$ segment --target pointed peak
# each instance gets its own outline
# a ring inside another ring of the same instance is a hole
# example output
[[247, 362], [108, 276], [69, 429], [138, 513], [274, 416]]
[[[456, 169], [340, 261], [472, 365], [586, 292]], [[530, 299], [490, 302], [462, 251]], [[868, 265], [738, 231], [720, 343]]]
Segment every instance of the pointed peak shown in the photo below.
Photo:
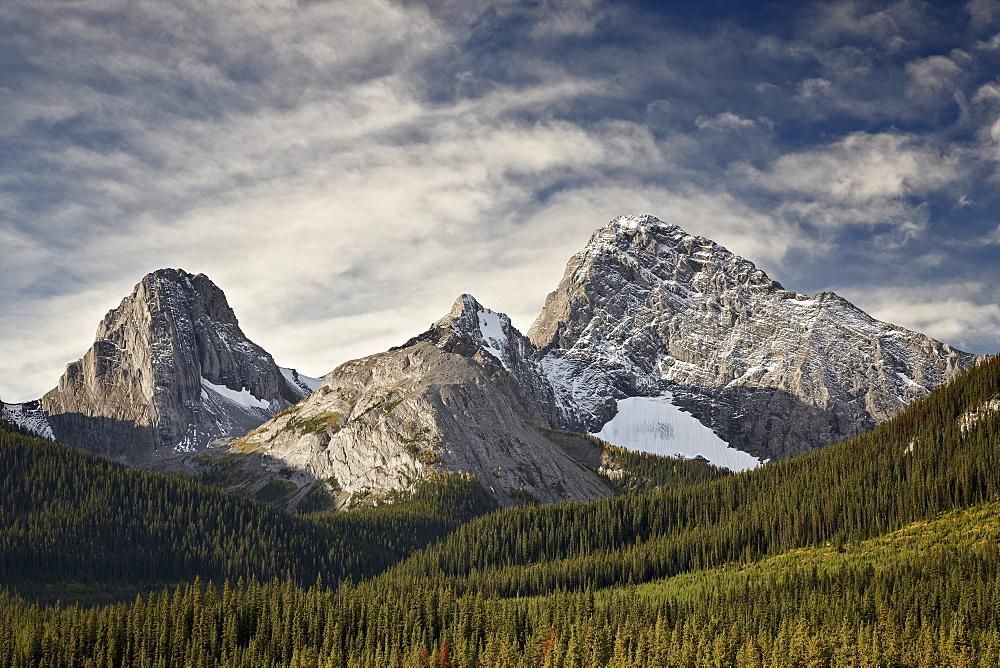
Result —
[[682, 252], [713, 249], [729, 254], [728, 250], [708, 238], [688, 233], [677, 224], [665, 222], [652, 215], [620, 215], [595, 232], [592, 241], [608, 241], [610, 235], [617, 239], [647, 238], [661, 244], [673, 247], [683, 247]]
[[235, 326], [239, 337], [244, 338], [243, 332], [238, 331], [239, 322], [223, 290], [204, 274], [192, 274], [180, 268], [161, 268], [146, 274], [133, 288], [132, 292], [121, 300], [117, 307], [108, 311], [98, 327], [97, 339], [107, 338], [109, 331], [121, 325], [120, 319], [137, 306], [150, 314], [170, 312], [172, 318], [189, 319], [200, 313], [214, 323]]
[[460, 333], [467, 333], [479, 330], [483, 314], [487, 315], [491, 320], [498, 318], [508, 326], [510, 325], [510, 318], [505, 314], [494, 311], [484, 306], [471, 294], [464, 293], [456, 299], [449, 313], [436, 322], [435, 326], [450, 328]]
[[468, 313], [477, 313], [485, 308], [472, 294], [464, 293], [457, 298], [452, 307], [450, 314], [456, 316]]
[[222, 290], [204, 273], [193, 274], [180, 268], [161, 268], [147, 274], [139, 284], [159, 284], [163, 282], [167, 282], [190, 288], [198, 292], [213, 292]]
[[161, 268], [148, 273], [143, 280], [166, 280], [177, 283], [182, 283], [195, 278], [194, 275], [180, 268]]
[[675, 225], [666, 223], [652, 215], [646, 214], [641, 215], [621, 215], [610, 221], [607, 227], [620, 230], [635, 230], [656, 228], [657, 229], [680, 229]]

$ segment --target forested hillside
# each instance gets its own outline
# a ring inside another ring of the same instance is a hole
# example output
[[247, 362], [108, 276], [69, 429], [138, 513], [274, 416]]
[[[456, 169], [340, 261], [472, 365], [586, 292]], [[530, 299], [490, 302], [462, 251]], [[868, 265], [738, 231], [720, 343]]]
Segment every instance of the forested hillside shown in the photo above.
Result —
[[[0, 467], [6, 472], [0, 483], [0, 582], [28, 596], [45, 600], [116, 601], [197, 577], [216, 580], [257, 577], [261, 582], [283, 577], [305, 587], [321, 576], [328, 583], [372, 577], [472, 518], [496, 509], [495, 500], [470, 476], [458, 474], [436, 476], [417, 484], [412, 492], [392, 492], [377, 505], [348, 511], [290, 515], [257, 500], [227, 493], [184, 476], [145, 472], [115, 464], [104, 458], [31, 436], [13, 425], [0, 421]], [[726, 475], [725, 471], [700, 463], [626, 452], [591, 438], [567, 433], [558, 435], [563, 446], [588, 459], [594, 471], [606, 463], [605, 480], [622, 491], [681, 486]]]
[[143, 665], [504, 666], [618, 666], [715, 665], [766, 666], [918, 665], [995, 666], [1000, 659], [1000, 506], [993, 501], [857, 545], [800, 550], [749, 567], [697, 572], [663, 583], [619, 588], [602, 592], [558, 590], [543, 597], [512, 599], [459, 596], [450, 587], [393, 593], [373, 585], [299, 588], [289, 583], [196, 583], [113, 606], [85, 610], [78, 606], [38, 608], [11, 596], [0, 597], [0, 659], [7, 665]]
[[[991, 358], [874, 431], [826, 449], [735, 476], [596, 502], [508, 508], [468, 521], [452, 533], [367, 582], [326, 587], [328, 576], [307, 589], [289, 578], [262, 582], [266, 575], [208, 582], [204, 578], [119, 604], [89, 609], [66, 605], [38, 607], [9, 594], [0, 599], [0, 662], [11, 665], [292, 665], [374, 666], [895, 665], [996, 665], [1000, 659], [1000, 401], [1000, 360]], [[337, 527], [335, 515], [285, 519], [306, 523], [317, 533]], [[5, 519], [5, 531], [19, 524]]]
[[388, 573], [386, 582], [405, 582], [407, 587], [447, 585], [497, 596], [534, 595], [556, 588], [605, 587], [653, 579], [734, 561], [747, 562], [792, 549], [832, 541], [852, 541], [880, 535], [920, 519], [994, 498], [1000, 491], [999, 411], [982, 409], [1000, 394], [1000, 361], [993, 357], [871, 432], [808, 454], [707, 483], [591, 502], [506, 509], [469, 522], [441, 543], [415, 555]]
[[118, 465], [104, 458], [27, 435], [4, 422], [0, 426], [0, 564], [0, 582], [31, 595], [68, 600], [79, 597], [88, 600], [112, 599], [191, 579], [286, 578], [306, 586], [321, 576], [331, 582], [370, 576], [478, 514], [495, 508], [478, 483], [458, 475], [425, 482], [411, 495], [401, 495], [394, 504], [347, 513], [292, 516], [264, 503], [233, 495], [180, 476], [144, 472]]

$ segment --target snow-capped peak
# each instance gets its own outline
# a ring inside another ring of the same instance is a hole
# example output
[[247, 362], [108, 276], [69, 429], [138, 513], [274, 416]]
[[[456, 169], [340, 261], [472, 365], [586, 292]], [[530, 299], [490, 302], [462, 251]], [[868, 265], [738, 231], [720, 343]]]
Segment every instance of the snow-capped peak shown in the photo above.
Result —
[[468, 337], [487, 352], [493, 356], [510, 372], [513, 365], [512, 354], [513, 338], [521, 336], [513, 329], [510, 319], [507, 315], [482, 306], [472, 295], [462, 294], [456, 301], [448, 315], [441, 319], [436, 324]]
[[[596, 432], [614, 416], [618, 399], [672, 393], [674, 405], [690, 410], [731, 444], [768, 459], [821, 446], [889, 418], [911, 399], [975, 362], [975, 358], [924, 336], [881, 323], [831, 292], [809, 297], [786, 290], [750, 262], [712, 241], [650, 216], [620, 216], [595, 232], [585, 248], [570, 259], [560, 285], [548, 297], [542, 313], [527, 334], [539, 352], [565, 420], [571, 427]], [[778, 431], [766, 425], [780, 423], [787, 427]], [[753, 414], [755, 423], [742, 419]]]

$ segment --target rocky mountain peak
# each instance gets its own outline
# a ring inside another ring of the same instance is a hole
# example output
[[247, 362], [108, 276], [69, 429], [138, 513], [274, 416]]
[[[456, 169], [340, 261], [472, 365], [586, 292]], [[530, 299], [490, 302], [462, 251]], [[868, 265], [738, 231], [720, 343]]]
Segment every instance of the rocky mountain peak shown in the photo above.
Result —
[[548, 296], [541, 314], [528, 332], [528, 338], [543, 352], [555, 347], [571, 348], [576, 340], [591, 333], [599, 334], [608, 323], [599, 310], [614, 307], [612, 312], [622, 312], [629, 304], [649, 298], [654, 291], [664, 289], [683, 301], [711, 298], [717, 295], [741, 293], [755, 295], [783, 292], [783, 288], [752, 263], [706, 238], [688, 234], [679, 227], [648, 216], [620, 216], [594, 233], [585, 247], [571, 258], [558, 288]]
[[272, 356], [245, 336], [222, 290], [203, 274], [194, 275], [179, 269], [162, 269], [146, 275], [123, 301], [101, 320], [94, 345], [82, 359], [69, 365], [57, 387], [43, 397], [42, 404], [57, 437], [64, 442], [129, 461], [146, 461], [153, 452], [191, 451], [201, 449], [217, 437], [240, 434], [264, 421], [268, 416], [298, 400], [306, 393], [275, 364]]
[[148, 301], [152, 310], [170, 310], [176, 307], [178, 295], [183, 294], [188, 301], [194, 301], [197, 305], [197, 310], [215, 323], [238, 326], [238, 320], [223, 291], [205, 274], [192, 274], [180, 269], [164, 268], [147, 274], [136, 287], [130, 297], [126, 297], [123, 302], [142, 298]]
[[467, 337], [498, 360], [506, 370], [511, 371], [522, 362], [533, 357], [534, 350], [525, 337], [512, 326], [510, 318], [505, 314], [494, 311], [483, 306], [472, 295], [462, 294], [455, 302], [450, 312], [435, 323], [435, 327], [445, 328]]
[[811, 297], [785, 290], [751, 262], [715, 243], [649, 216], [622, 216], [594, 233], [586, 247], [570, 259], [562, 279], [527, 335], [543, 356], [542, 365], [552, 383], [564, 422], [571, 428], [595, 431], [614, 416], [619, 398], [670, 394], [729, 443], [762, 458], [779, 457], [824, 445], [888, 418], [908, 402], [974, 362], [977, 358], [912, 331], [881, 323], [832, 292]]
[[263, 457], [274, 473], [290, 466], [306, 472], [316, 481], [334, 481], [342, 494], [364, 494], [410, 488], [416, 480], [437, 473], [471, 473], [505, 506], [522, 496], [548, 502], [599, 497], [611, 492], [599, 479], [549, 440], [537, 426], [553, 426], [554, 404], [551, 389], [534, 357], [534, 348], [511, 324], [507, 316], [484, 307], [470, 295], [461, 295], [450, 312], [422, 334], [389, 351], [345, 363], [327, 375], [322, 386], [302, 402], [276, 416], [235, 443], [236, 452]]

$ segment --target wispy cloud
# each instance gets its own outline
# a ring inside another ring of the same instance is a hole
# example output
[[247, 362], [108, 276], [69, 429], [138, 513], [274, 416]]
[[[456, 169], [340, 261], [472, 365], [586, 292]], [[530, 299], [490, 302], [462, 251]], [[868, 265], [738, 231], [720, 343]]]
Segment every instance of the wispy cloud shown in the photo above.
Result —
[[881, 320], [894, 323], [951, 343], [961, 349], [1000, 351], [1000, 295], [995, 288], [978, 282], [960, 284], [946, 283], [931, 286], [900, 284], [861, 291], [844, 290], [860, 306]]
[[[688, 16], [673, 8], [609, 2], [395, 3], [379, 0], [298, 3], [89, 0], [73, 2], [14, 0], [0, 5], [5, 67], [0, 70], [0, 241], [5, 249], [0, 274], [4, 289], [0, 345], [18, 353], [0, 360], [0, 397], [30, 399], [54, 384], [64, 364], [80, 354], [100, 317], [146, 272], [167, 265], [207, 273], [227, 292], [247, 333], [286, 363], [320, 374], [342, 360], [404, 341], [441, 315], [459, 292], [471, 292], [527, 328], [570, 256], [596, 227], [621, 213], [651, 213], [714, 239], [753, 260], [795, 290], [827, 286], [877, 255], [885, 263], [929, 258], [935, 238], [969, 242], [989, 236], [994, 221], [1000, 99], [991, 75], [1000, 53], [987, 47], [1000, 28], [991, 3], [975, 0], [961, 16], [943, 17], [921, 3], [838, 2], [729, 16]], [[997, 269], [965, 266], [955, 255], [940, 250], [934, 270], [951, 285], [968, 286], [967, 272]], [[989, 312], [989, 292], [970, 290], [958, 298]], [[941, 211], [972, 221], [966, 231]]]

